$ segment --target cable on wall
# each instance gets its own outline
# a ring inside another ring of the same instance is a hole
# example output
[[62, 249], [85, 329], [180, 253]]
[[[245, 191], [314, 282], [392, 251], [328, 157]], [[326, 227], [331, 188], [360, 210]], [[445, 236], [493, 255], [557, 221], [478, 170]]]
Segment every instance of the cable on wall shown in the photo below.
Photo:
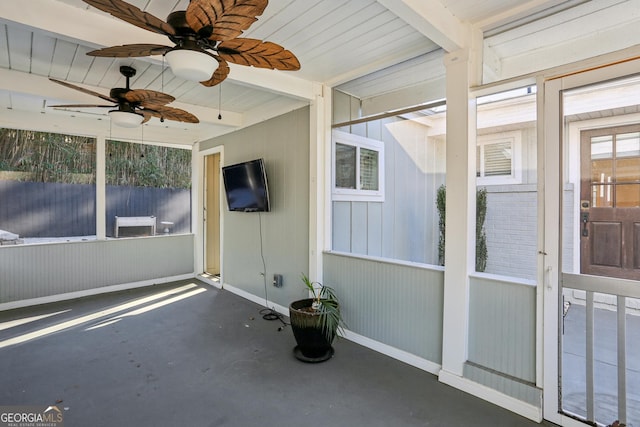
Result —
[[283, 323], [278, 329], [279, 332], [288, 325], [284, 320], [282, 315], [273, 309], [268, 307], [269, 300], [268, 299], [267, 282], [266, 275], [267, 271], [266, 266], [266, 262], [264, 256], [263, 240], [262, 221], [262, 216], [260, 212], [258, 212], [259, 226], [260, 248], [260, 254], [263, 268], [261, 274], [263, 281], [265, 296], [265, 308], [260, 310], [260, 315], [261, 313], [263, 319], [271, 321], [275, 320], [279, 320]]

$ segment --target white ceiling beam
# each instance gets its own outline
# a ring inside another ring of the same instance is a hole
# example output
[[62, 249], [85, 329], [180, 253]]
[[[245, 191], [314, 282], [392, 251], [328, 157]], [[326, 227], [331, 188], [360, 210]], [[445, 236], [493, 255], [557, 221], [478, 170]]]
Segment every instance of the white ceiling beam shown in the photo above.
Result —
[[445, 87], [445, 76], [421, 84], [406, 88], [397, 91], [363, 99], [361, 107], [363, 117], [394, 111], [402, 109], [408, 106], [418, 105], [444, 99], [446, 98]]
[[547, 9], [556, 8], [561, 9], [564, 7], [569, 7], [574, 4], [582, 3], [589, 0], [565, 0], [566, 5], [559, 4], [558, 0], [530, 0], [526, 2], [512, 7], [502, 12], [492, 15], [479, 22], [474, 23], [474, 26], [480, 29], [484, 32], [495, 29], [502, 26], [524, 18], [533, 16]]
[[[172, 42], [166, 36], [139, 28], [95, 9], [86, 9], [72, 6], [61, 1], [47, 0], [30, 0], [25, 2], [13, 1], [0, 1], [0, 18], [29, 27], [41, 29], [64, 40], [95, 48], [136, 43], [158, 44], [171, 46]], [[313, 83], [299, 78], [293, 73], [231, 65], [232, 70], [227, 78], [231, 81], [284, 95], [308, 100], [313, 99]], [[161, 56], [142, 58], [161, 65]]]
[[130, 129], [111, 125], [109, 120], [89, 115], [78, 114], [72, 116], [55, 112], [40, 113], [28, 111], [14, 110], [4, 110], [0, 116], [0, 127], [18, 129], [79, 135], [94, 137], [102, 136], [106, 138], [139, 143], [168, 145], [175, 146], [191, 146], [196, 142], [209, 139], [214, 135], [219, 135], [226, 132], [211, 125], [203, 126], [190, 125], [191, 129], [186, 130], [181, 128], [162, 126], [157, 126], [146, 124], [141, 127]]
[[4, 19], [35, 29], [41, 29], [51, 34], [75, 43], [81, 42], [85, 45], [91, 47], [100, 47], [135, 43], [168, 44], [169, 40], [163, 35], [141, 29], [95, 9], [91, 10], [75, 7], [63, 2], [54, 0], [31, 0], [27, 2], [0, 2], [0, 16]]
[[501, 60], [498, 56], [494, 49], [493, 49], [483, 42], [483, 60], [482, 64], [483, 76], [483, 82], [494, 81], [500, 80], [501, 73], [501, 69], [502, 65]]
[[314, 82], [300, 78], [295, 76], [295, 72], [274, 70], [250, 67], [229, 63], [230, 71], [228, 79], [235, 83], [258, 88], [282, 95], [292, 97], [297, 99], [309, 101], [313, 99], [314, 89]]
[[470, 41], [469, 26], [463, 23], [456, 17], [438, 0], [376, 0], [381, 4], [399, 17], [425, 36], [448, 52], [453, 52], [469, 46]]
[[[573, 40], [562, 41], [554, 45], [520, 55], [503, 58], [501, 62], [500, 79], [502, 80], [525, 75], [529, 75], [534, 71], [546, 70], [557, 68], [561, 70], [552, 73], [562, 74], [575, 67], [572, 63], [583, 62], [576, 66], [583, 70], [588, 69], [592, 66], [615, 63], [621, 60], [626, 60], [640, 56], [640, 35], [637, 30], [637, 22], [631, 21], [607, 30], [593, 33], [588, 36]], [[620, 49], [613, 52], [610, 46], [615, 46]], [[536, 69], [534, 70], [531, 64], [536, 64]]]

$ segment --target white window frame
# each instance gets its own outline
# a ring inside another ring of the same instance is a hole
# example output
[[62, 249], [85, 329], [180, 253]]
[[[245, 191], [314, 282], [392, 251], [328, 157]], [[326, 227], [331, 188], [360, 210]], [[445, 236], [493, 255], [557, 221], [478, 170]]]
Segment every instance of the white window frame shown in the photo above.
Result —
[[[384, 202], [384, 142], [336, 130], [333, 130], [332, 137], [332, 200], [337, 201], [356, 201], [379, 202]], [[335, 156], [337, 143], [356, 147], [356, 189], [337, 188], [335, 180], [336, 173], [336, 160]], [[378, 191], [360, 189], [360, 148], [372, 150], [378, 152]]]
[[[477, 185], [493, 185], [516, 184], [522, 183], [522, 133], [519, 131], [513, 131], [511, 132], [503, 132], [495, 134], [479, 136], [477, 138], [477, 144], [480, 149], [480, 175], [477, 179]], [[511, 165], [511, 175], [506, 175], [484, 177], [484, 148], [485, 146], [504, 142], [510, 142], [512, 150]]]

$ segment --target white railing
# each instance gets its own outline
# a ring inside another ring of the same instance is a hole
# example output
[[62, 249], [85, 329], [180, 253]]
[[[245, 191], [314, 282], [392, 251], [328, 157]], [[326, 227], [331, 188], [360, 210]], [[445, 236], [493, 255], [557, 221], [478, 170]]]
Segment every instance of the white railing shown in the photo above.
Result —
[[[640, 299], [640, 284], [636, 281], [605, 277], [571, 274], [563, 274], [562, 279], [563, 290], [576, 290], [585, 292], [585, 356], [586, 422], [600, 422], [596, 417], [596, 406], [597, 406], [594, 377], [595, 371], [595, 342], [594, 323], [596, 306], [595, 299], [596, 294], [610, 295], [615, 297], [615, 304], [608, 308], [616, 312], [616, 327], [617, 335], [615, 352], [617, 356], [617, 418], [621, 424], [627, 424], [628, 419], [627, 375], [627, 299]], [[601, 420], [607, 424], [614, 420]]]

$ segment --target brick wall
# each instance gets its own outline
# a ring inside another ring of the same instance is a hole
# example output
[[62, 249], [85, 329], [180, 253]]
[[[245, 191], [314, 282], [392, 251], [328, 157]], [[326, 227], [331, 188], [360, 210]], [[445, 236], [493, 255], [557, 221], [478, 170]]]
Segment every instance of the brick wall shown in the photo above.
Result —
[[505, 186], [487, 186], [487, 214], [485, 224], [485, 229], [487, 236], [487, 249], [488, 255], [486, 273], [496, 274], [534, 280], [536, 276], [537, 238], [537, 194], [535, 185], [503, 185]]

